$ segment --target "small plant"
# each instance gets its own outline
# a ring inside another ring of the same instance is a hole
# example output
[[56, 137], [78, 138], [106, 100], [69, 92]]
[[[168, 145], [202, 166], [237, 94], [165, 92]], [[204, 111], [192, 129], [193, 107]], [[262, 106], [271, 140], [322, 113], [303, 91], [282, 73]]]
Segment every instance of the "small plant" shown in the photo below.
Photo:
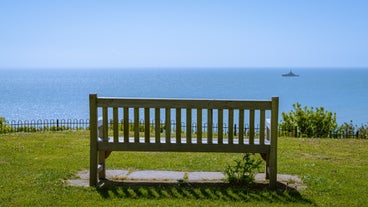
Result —
[[253, 154], [251, 153], [246, 153], [241, 160], [234, 160], [235, 164], [236, 165], [229, 165], [225, 168], [225, 172], [227, 179], [228, 182], [235, 184], [240, 184], [249, 185], [253, 183], [255, 174], [259, 169], [260, 168], [261, 160], [255, 158]]

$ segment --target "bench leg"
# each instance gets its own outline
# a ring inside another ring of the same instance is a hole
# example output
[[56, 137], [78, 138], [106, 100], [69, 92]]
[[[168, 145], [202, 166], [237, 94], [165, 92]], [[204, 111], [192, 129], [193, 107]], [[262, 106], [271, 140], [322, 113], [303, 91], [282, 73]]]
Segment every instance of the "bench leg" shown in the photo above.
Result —
[[270, 187], [272, 190], [276, 190], [277, 186], [277, 162], [276, 157], [270, 155], [269, 162], [269, 177]]
[[265, 155], [265, 160], [266, 164], [265, 169], [266, 179], [269, 179], [270, 177], [270, 166], [269, 157], [270, 157], [268, 153], [266, 154]]
[[91, 151], [90, 154], [90, 176], [89, 185], [92, 186], [96, 186], [98, 181], [98, 156], [97, 151]]
[[99, 151], [99, 165], [101, 165], [101, 168], [99, 169], [98, 178], [101, 179], [106, 179], [106, 170], [105, 155], [105, 151]]

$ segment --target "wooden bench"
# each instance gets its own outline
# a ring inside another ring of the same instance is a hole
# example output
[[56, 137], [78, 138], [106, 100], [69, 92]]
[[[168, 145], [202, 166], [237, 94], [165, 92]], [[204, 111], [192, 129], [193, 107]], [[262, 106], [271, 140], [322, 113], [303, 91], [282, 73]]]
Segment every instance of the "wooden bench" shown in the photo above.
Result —
[[[110, 151], [136, 151], [177, 152], [202, 152], [261, 153], [266, 161], [266, 176], [269, 180], [270, 188], [275, 189], [277, 181], [277, 138], [278, 116], [278, 97], [274, 97], [270, 100], [215, 100], [193, 99], [150, 99], [128, 98], [113, 98], [99, 97], [95, 94], [90, 94], [90, 186], [95, 186], [101, 179], [105, 179], [106, 164], [105, 160]], [[266, 131], [266, 116], [270, 118], [271, 129]], [[101, 132], [99, 134], [98, 119], [102, 115]]]

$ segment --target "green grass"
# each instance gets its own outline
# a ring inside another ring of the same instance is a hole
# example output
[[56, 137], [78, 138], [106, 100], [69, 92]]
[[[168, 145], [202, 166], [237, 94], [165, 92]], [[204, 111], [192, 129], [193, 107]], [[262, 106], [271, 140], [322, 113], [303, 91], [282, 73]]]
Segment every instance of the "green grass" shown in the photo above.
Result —
[[[88, 131], [22, 133], [0, 134], [0, 190], [0, 206], [169, 206], [314, 206], [363, 206], [368, 203], [368, 199], [365, 194], [368, 188], [368, 140], [353, 140], [280, 138], [278, 152], [279, 160], [278, 165], [279, 173], [292, 174], [300, 176], [308, 187], [304, 190], [298, 191], [271, 191], [261, 188], [248, 189], [239, 187], [203, 186], [176, 185], [168, 186], [136, 186], [100, 188], [86, 187], [73, 187], [65, 185], [64, 180], [75, 177], [77, 171], [89, 168], [89, 148]], [[114, 152], [107, 160], [108, 169], [149, 169], [195, 171], [223, 171], [227, 164], [237, 158], [241, 158], [242, 154], [208, 153], [150, 153]]]

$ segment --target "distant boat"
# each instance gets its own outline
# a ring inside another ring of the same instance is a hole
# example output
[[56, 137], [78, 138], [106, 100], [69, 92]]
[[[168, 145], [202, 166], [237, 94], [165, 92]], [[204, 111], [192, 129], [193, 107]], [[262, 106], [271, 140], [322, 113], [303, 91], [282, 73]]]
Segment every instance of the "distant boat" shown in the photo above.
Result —
[[284, 74], [281, 75], [284, 77], [298, 77], [300, 76], [292, 72], [292, 70], [289, 71], [291, 72]]

